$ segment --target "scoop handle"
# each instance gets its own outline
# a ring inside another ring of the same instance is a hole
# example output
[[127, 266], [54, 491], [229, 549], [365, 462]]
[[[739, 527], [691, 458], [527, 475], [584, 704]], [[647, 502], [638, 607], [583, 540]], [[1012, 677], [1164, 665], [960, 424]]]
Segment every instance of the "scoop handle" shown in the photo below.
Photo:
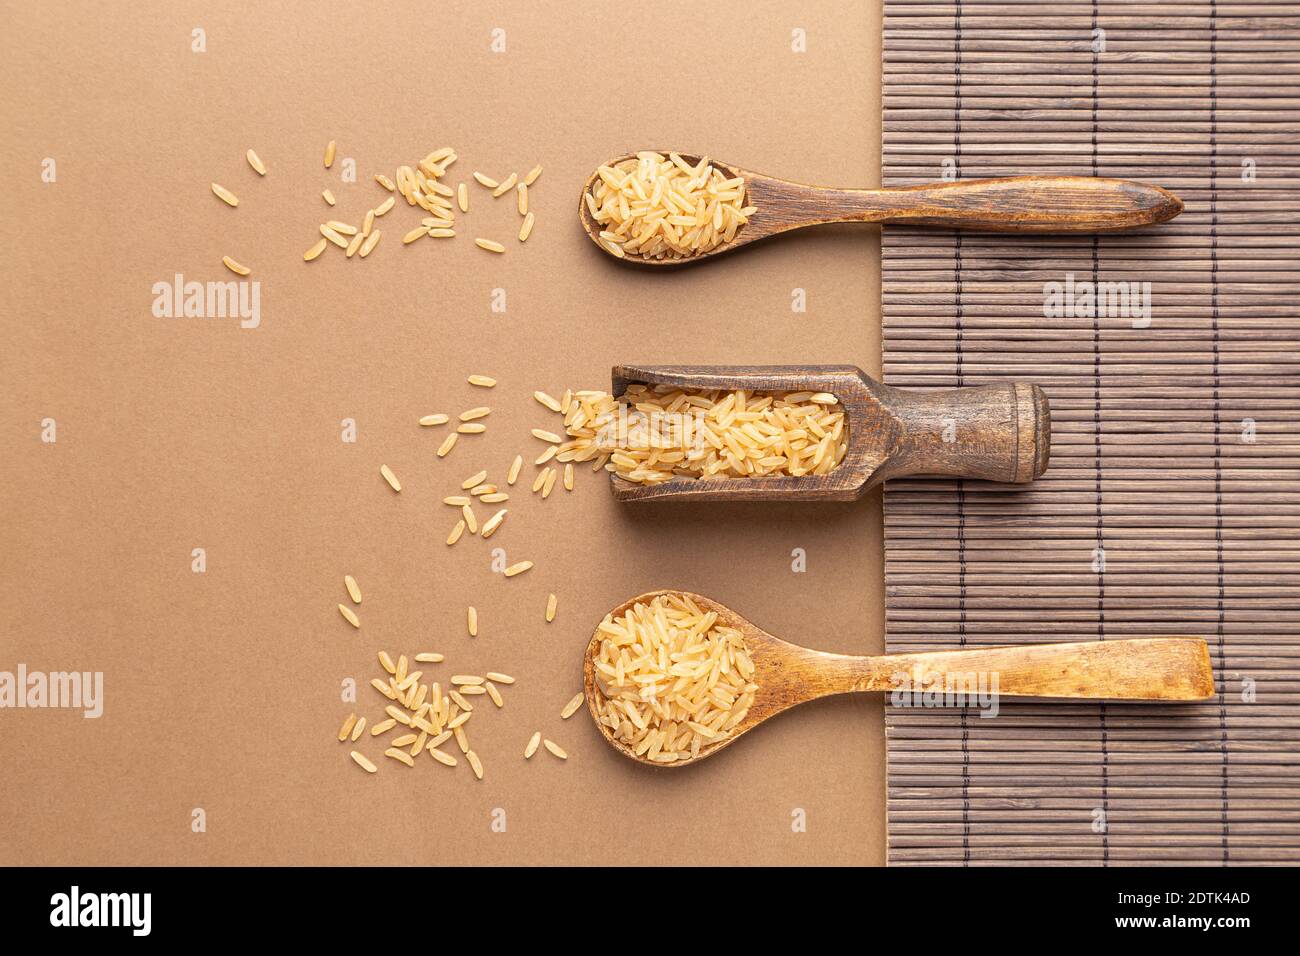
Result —
[[906, 391], [881, 386], [878, 396], [902, 426], [902, 434], [888, 460], [873, 476], [872, 483], [892, 478], [935, 475], [1024, 483], [1040, 476], [1047, 467], [1050, 453], [1050, 407], [1042, 388], [1022, 381], [931, 392]]
[[930, 225], [997, 231], [1036, 232], [1100, 232], [1144, 226], [1169, 220], [1184, 210], [1181, 199], [1159, 186], [1129, 180], [1092, 177], [1026, 176], [978, 180], [967, 180], [870, 191], [869, 199], [875, 208], [867, 218], [881, 223]]

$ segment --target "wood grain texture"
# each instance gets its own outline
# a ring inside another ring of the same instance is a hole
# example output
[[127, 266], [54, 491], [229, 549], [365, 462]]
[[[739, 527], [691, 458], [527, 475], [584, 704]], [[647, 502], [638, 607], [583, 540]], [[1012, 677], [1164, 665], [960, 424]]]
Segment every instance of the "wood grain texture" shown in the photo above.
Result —
[[[1114, 178], [1049, 175], [1011, 175], [992, 179], [940, 182], [876, 189], [837, 188], [792, 182], [714, 160], [713, 164], [729, 178], [743, 177], [747, 187], [746, 203], [756, 210], [732, 241], [691, 258], [659, 259], [628, 256], [619, 260], [634, 265], [659, 268], [695, 263], [792, 230], [829, 223], [908, 224], [1011, 232], [1056, 233], [1117, 231], [1162, 223], [1182, 213], [1183, 201], [1161, 186]], [[577, 209], [581, 225], [599, 249], [611, 256], [598, 240], [603, 226], [595, 220], [582, 196]], [[582, 188], [584, 197], [599, 182], [599, 171], [594, 171]], [[634, 153], [608, 160], [609, 167], [636, 158]], [[683, 159], [695, 166], [701, 156], [682, 153]]]
[[744, 389], [754, 392], [818, 391], [834, 393], [847, 418], [848, 452], [830, 474], [793, 477], [731, 478], [703, 479], [682, 477], [651, 486], [630, 482], [611, 474], [612, 493], [621, 501], [660, 500], [687, 496], [703, 500], [789, 500], [820, 501], [853, 500], [889, 477], [932, 475], [972, 477], [1023, 484], [1037, 478], [1047, 468], [1051, 429], [1050, 411], [1045, 394], [1033, 384], [1021, 382], [952, 390], [921, 392], [892, 388], [878, 383], [854, 366], [622, 366], [612, 369], [612, 393], [620, 397], [630, 384], [670, 385], [693, 390]]
[[[1300, 70], [1300, 4], [947, 1], [886, 0], [884, 174], [886, 185], [925, 184], [948, 161], [964, 179], [1018, 174], [1095, 175], [1159, 182], [1183, 198], [1186, 211], [1163, 227], [1097, 237], [987, 235], [888, 226], [883, 233], [884, 380], [892, 386], [933, 389], [1025, 379], [1041, 384], [1053, 404], [1052, 466], [1042, 480], [1016, 491], [979, 482], [890, 481], [885, 491], [888, 648], [891, 652], [1200, 633], [1208, 639], [1219, 694], [1212, 705], [1044, 705], [1008, 702], [994, 721], [951, 712], [888, 709], [890, 862], [909, 865], [1300, 864], [1300, 605], [1300, 313], [1296, 309], [1300, 103], [1293, 93]], [[1074, 278], [1151, 282], [1150, 327], [1113, 315], [1043, 317], [1044, 285]], [[1106, 31], [1107, 51], [1092, 52], [1093, 27]]]
[[836, 694], [904, 690], [922, 691], [930, 686], [996, 689], [999, 697], [1013, 697], [1170, 702], [1204, 701], [1215, 694], [1207, 643], [1200, 638], [1171, 638], [996, 647], [872, 656], [830, 654], [782, 640], [754, 624], [733, 609], [694, 592], [656, 590], [631, 598], [609, 612], [614, 616], [625, 615], [635, 604], [647, 604], [661, 594], [684, 593], [703, 610], [717, 613], [720, 624], [740, 630], [755, 669], [753, 682], [759, 686], [749, 712], [727, 739], [686, 760], [660, 764], [638, 756], [599, 719], [595, 661], [605, 634], [595, 629], [583, 656], [583, 684], [588, 710], [605, 740], [623, 755], [652, 767], [681, 768], [718, 752], [765, 721], [797, 705]]

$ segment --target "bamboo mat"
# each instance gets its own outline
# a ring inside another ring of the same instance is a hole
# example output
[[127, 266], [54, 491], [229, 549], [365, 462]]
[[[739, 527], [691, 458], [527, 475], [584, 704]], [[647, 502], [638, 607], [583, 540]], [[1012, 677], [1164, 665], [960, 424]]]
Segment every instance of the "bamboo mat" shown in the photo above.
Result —
[[[1219, 695], [1207, 704], [1170, 706], [1003, 704], [996, 720], [957, 710], [888, 707], [888, 833], [891, 864], [1292, 864], [1300, 862], [1300, 270], [1300, 3], [1009, 2], [886, 0], [884, 72], [884, 175], [887, 186], [940, 179], [947, 165], [960, 179], [1042, 172], [1151, 180], [1180, 194], [1187, 210], [1173, 223], [1130, 235], [1032, 238], [887, 227], [883, 239], [884, 369], [891, 385], [930, 388], [1024, 379], [1043, 385], [1052, 403], [1053, 441], [1050, 469], [1033, 487], [939, 480], [890, 482], [885, 493], [888, 649], [895, 652], [972, 645], [1190, 634], [1208, 639]], [[1150, 325], [1112, 314], [1044, 318], [1045, 283], [1075, 281], [1151, 282]]]

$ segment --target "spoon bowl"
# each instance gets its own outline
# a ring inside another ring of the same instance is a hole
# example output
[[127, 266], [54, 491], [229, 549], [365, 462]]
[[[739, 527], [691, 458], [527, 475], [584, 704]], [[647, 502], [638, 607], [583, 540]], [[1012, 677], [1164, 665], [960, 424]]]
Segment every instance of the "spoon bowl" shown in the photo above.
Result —
[[[680, 266], [727, 253], [759, 240], [804, 227], [834, 222], [864, 222], [924, 225], [992, 231], [1062, 233], [1115, 231], [1166, 222], [1184, 210], [1180, 198], [1158, 186], [1128, 180], [1096, 177], [1026, 176], [945, 182], [875, 189], [846, 189], [796, 183], [711, 159], [711, 164], [729, 178], [742, 177], [745, 181], [745, 202], [756, 210], [731, 240], [694, 256], [658, 259], [627, 254], [621, 261], [652, 268]], [[599, 168], [585, 181], [579, 203], [579, 218], [585, 232], [602, 251], [614, 258], [599, 239], [604, 225], [593, 217], [585, 199], [599, 180]], [[635, 152], [608, 161], [610, 167], [638, 159]], [[678, 153], [688, 164], [697, 165], [702, 157], [696, 154]]]
[[747, 715], [724, 738], [687, 758], [663, 764], [638, 755], [601, 720], [598, 706], [601, 696], [595, 664], [604, 635], [597, 627], [583, 655], [583, 688], [588, 710], [605, 740], [624, 756], [650, 766], [676, 768], [693, 764], [724, 749], [765, 721], [797, 705], [829, 695], [858, 692], [922, 691], [931, 686], [971, 686], [975, 675], [986, 675], [998, 697], [1042, 699], [1172, 702], [1200, 701], [1214, 696], [1215, 688], [1206, 641], [1199, 638], [1156, 638], [995, 647], [863, 657], [820, 652], [778, 639], [721, 603], [691, 592], [669, 589], [648, 592], [627, 600], [609, 612], [614, 618], [661, 595], [684, 594], [702, 610], [716, 612], [719, 624], [740, 630], [755, 671], [751, 681], [759, 687]]

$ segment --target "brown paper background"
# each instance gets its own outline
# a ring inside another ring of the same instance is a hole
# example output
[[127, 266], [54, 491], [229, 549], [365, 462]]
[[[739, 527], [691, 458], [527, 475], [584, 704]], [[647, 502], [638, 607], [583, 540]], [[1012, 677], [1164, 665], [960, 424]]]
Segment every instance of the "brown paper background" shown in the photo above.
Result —
[[[775, 634], [835, 652], [880, 652], [883, 631], [879, 495], [855, 505], [621, 508], [586, 469], [572, 495], [529, 496], [530, 462], [494, 544], [537, 568], [510, 582], [491, 572], [484, 541], [442, 544], [455, 515], [439, 500], [480, 467], [500, 481], [512, 456], [542, 450], [527, 429], [555, 422], [530, 392], [607, 385], [612, 363], [879, 363], [878, 233], [868, 228], [827, 228], [662, 276], [619, 267], [586, 242], [574, 216], [580, 182], [599, 161], [640, 146], [677, 146], [804, 181], [873, 185], [879, 178], [879, 8], [821, 2], [610, 4], [200, 5], [141, 3], [110, 11], [4, 3], [0, 161], [6, 214], [0, 535], [1, 667], [105, 672], [105, 716], [95, 721], [64, 710], [0, 710], [0, 864], [603, 863], [877, 863], [883, 861], [883, 733], [880, 701], [842, 698], [795, 710], [696, 769], [669, 773], [635, 767], [603, 744], [584, 712], [560, 722], [557, 711], [579, 687], [580, 651], [603, 612], [628, 596], [658, 586], [686, 586], [726, 602]], [[423, 758], [413, 771], [383, 759], [377, 738], [362, 740], [382, 772], [367, 777], [337, 742], [340, 680], [357, 678], [361, 712], [374, 720], [383, 702], [368, 686], [378, 649], [445, 652], [439, 675], [496, 668], [518, 676], [503, 710], [479, 714], [467, 729], [487, 768], [484, 782]], [[400, 245], [418, 215], [403, 204], [379, 222], [386, 235], [369, 260], [300, 260], [324, 218], [357, 220], [385, 195], [369, 178], [448, 143], [460, 152], [449, 182], [545, 164], [532, 196], [538, 226], [522, 247], [513, 203], [476, 187], [456, 240]], [[157, 319], [150, 312], [155, 281], [227, 279], [222, 254], [246, 262], [262, 285], [262, 327], [243, 331], [231, 320]], [[435, 459], [442, 431], [417, 428], [417, 416], [491, 404], [488, 432]], [[320, 163], [328, 139], [357, 161], [359, 183], [346, 186]], [[345, 572], [365, 591], [359, 633], [338, 617]], [[520, 755], [535, 728], [567, 747], [569, 761]], [[404, 481], [403, 494], [391, 494], [377, 472], [386, 461]], [[208, 191], [216, 179], [242, 197], [230, 210]], [[259, 180], [242, 158], [252, 145], [271, 169]], [[502, 238], [504, 257], [474, 248], [474, 235]], [[480, 607], [480, 637], [464, 634], [466, 604]], [[464, 383], [473, 371], [500, 379], [490, 393]], [[508, 314], [489, 312], [491, 289], [507, 289]], [[558, 620], [542, 623], [546, 592], [559, 593]], [[507, 53], [489, 52], [490, 29], [506, 29]], [[357, 419], [358, 443], [340, 442], [341, 419]], [[807, 549], [808, 572], [790, 573], [792, 548]], [[807, 290], [808, 314], [791, 314], [793, 288]], [[43, 418], [57, 419], [57, 444], [39, 441]], [[808, 53], [791, 52], [791, 29], [807, 30]], [[190, 52], [193, 27], [207, 30], [207, 53]], [[189, 570], [194, 547], [207, 549], [207, 573]], [[57, 183], [40, 182], [43, 158], [57, 160]], [[807, 811], [808, 832], [791, 833], [792, 809]], [[490, 832], [490, 813], [505, 808], [508, 832]], [[191, 833], [190, 811], [202, 807], [208, 832]], [[329, 211], [318, 194], [329, 185], [340, 199]]]

